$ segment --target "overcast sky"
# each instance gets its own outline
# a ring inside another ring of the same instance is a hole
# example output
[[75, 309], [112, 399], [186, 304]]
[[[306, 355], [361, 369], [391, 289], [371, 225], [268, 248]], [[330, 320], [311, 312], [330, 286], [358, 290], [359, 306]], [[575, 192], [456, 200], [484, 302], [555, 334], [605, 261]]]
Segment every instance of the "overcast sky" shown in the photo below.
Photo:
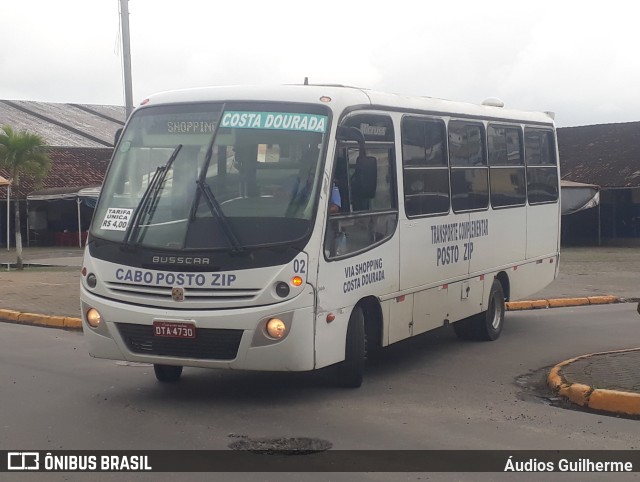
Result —
[[[338, 83], [403, 94], [420, 95], [479, 103], [487, 97], [500, 97], [509, 108], [555, 112], [558, 127], [640, 120], [640, 7], [633, 1], [508, 0], [465, 1], [461, 0], [318, 1], [129, 0], [134, 106], [151, 93], [165, 90], [212, 85], [301, 83], [306, 75], [312, 83]], [[0, 99], [124, 105], [119, 0], [3, 0], [0, 11]]]

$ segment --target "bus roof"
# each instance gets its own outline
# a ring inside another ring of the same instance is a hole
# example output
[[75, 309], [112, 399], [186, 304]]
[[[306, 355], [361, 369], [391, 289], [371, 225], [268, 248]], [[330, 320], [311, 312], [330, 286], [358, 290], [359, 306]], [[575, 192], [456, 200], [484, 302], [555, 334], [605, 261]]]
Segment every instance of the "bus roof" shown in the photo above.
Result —
[[357, 106], [379, 108], [385, 110], [409, 112], [421, 112], [449, 116], [469, 116], [526, 122], [542, 123], [552, 125], [554, 119], [547, 113], [522, 111], [500, 107], [439, 99], [386, 93], [354, 87], [338, 85], [285, 85], [255, 86], [223, 86], [185, 89], [158, 93], [149, 97], [145, 104], [149, 105], [219, 101], [274, 101], [325, 104], [319, 99], [328, 97], [332, 99], [327, 104], [335, 111], [340, 112], [348, 107]]

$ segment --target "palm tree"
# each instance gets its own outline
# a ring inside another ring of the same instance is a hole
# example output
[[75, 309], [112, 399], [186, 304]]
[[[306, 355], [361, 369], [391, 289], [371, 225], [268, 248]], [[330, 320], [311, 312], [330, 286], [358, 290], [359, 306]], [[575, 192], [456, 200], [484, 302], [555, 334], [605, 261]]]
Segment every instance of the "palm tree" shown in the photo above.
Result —
[[[5, 125], [0, 130], [0, 165], [6, 168], [10, 174], [10, 178], [17, 194], [21, 175], [33, 176], [37, 181], [41, 181], [47, 174], [51, 165], [48, 155], [44, 151], [45, 141], [40, 135], [22, 131], [17, 132], [11, 126]], [[18, 270], [23, 270], [20, 212], [19, 205], [16, 201], [15, 210], [15, 239], [17, 260], [16, 265]]]

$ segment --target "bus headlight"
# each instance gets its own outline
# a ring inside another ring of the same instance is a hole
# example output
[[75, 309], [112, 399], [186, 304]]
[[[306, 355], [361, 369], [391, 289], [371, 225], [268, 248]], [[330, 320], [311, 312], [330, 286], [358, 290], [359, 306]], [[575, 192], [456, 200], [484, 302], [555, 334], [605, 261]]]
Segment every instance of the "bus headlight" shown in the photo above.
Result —
[[100, 313], [95, 308], [91, 308], [86, 312], [86, 317], [87, 321], [91, 327], [96, 328], [100, 325], [101, 321], [102, 321]]
[[279, 339], [283, 338], [286, 332], [286, 326], [284, 322], [280, 319], [276, 318], [271, 318], [266, 324], [266, 331], [269, 336], [274, 339]]

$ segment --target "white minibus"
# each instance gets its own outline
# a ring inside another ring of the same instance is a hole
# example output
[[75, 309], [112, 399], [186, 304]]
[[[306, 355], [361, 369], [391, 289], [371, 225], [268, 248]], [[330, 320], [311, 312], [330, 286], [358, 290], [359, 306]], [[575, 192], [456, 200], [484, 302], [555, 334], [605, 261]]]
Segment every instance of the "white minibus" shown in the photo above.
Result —
[[389, 94], [344, 86], [293, 85], [268, 87], [216, 87], [155, 94], [134, 110], [118, 139], [94, 215], [84, 259], [81, 284], [82, 323], [91, 356], [153, 364], [158, 381], [171, 382], [179, 380], [183, 366], [274, 371], [307, 371], [334, 365], [337, 383], [354, 388], [362, 383], [365, 359], [378, 349], [450, 323], [461, 339], [497, 340], [503, 328], [506, 301], [532, 295], [550, 283], [558, 273], [560, 212], [558, 155], [554, 122], [550, 114], [508, 110], [496, 102], [480, 105]]

